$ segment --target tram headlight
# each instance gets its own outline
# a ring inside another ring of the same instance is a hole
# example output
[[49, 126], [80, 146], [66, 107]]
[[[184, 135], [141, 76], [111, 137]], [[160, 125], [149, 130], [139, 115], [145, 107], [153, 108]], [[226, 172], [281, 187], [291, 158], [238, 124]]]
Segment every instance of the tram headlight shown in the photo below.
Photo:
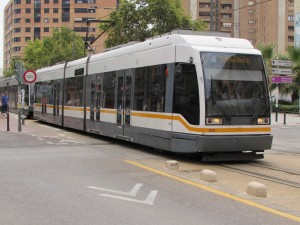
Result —
[[222, 124], [222, 118], [207, 118], [206, 121], [207, 124], [219, 125]]
[[269, 118], [258, 118], [257, 120], [257, 124], [261, 125], [268, 124], [269, 124], [270, 121]]

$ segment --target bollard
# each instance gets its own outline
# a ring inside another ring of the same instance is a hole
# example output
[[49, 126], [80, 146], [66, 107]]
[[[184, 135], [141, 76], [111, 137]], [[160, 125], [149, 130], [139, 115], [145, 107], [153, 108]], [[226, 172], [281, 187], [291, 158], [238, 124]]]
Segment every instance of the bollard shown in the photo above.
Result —
[[284, 123], [282, 124], [286, 125], [286, 112], [284, 110]]
[[24, 112], [24, 108], [22, 108], [21, 118], [22, 120], [22, 125], [25, 125], [25, 119]]
[[10, 131], [9, 124], [9, 112], [7, 112], [7, 131]]
[[276, 111], [275, 122], [278, 122], [278, 107], [276, 107]]
[[21, 110], [18, 110], [18, 132], [21, 132]]

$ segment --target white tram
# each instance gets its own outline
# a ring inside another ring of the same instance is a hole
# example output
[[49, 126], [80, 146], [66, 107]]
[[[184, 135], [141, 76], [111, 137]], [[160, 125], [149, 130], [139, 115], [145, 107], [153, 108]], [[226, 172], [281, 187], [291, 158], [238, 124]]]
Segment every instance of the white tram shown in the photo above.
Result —
[[35, 86], [35, 94], [34, 117], [39, 120], [66, 127], [106, 136], [127, 140], [136, 143], [168, 151], [180, 153], [198, 153], [202, 155], [204, 160], [217, 160], [256, 159], [263, 158], [263, 151], [271, 148], [272, 140], [270, 124], [270, 105], [265, 71], [261, 53], [252, 46], [247, 40], [222, 37], [187, 34], [170, 34], [161, 37], [118, 48], [85, 58], [38, 70]]

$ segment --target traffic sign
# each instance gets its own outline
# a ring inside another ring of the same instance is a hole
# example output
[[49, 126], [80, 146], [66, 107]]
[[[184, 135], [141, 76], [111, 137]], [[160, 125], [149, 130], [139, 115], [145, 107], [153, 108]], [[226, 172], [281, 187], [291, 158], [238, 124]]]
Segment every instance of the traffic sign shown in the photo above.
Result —
[[27, 83], [31, 83], [35, 82], [36, 78], [36, 72], [32, 70], [28, 70], [24, 72], [23, 77], [24, 81]]
[[288, 67], [292, 67], [292, 63], [293, 65], [292, 61], [284, 60], [272, 60], [272, 66], [277, 66]]
[[273, 76], [272, 79], [272, 83], [292, 83], [293, 81], [293, 77], [291, 76]]
[[272, 74], [283, 75], [291, 75], [292, 73], [292, 69], [286, 68], [272, 68]]

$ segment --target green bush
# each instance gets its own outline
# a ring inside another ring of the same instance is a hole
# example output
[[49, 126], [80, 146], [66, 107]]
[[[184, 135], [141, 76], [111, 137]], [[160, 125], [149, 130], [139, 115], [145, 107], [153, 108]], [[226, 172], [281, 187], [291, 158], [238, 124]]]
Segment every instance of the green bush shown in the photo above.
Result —
[[[278, 112], [296, 113], [300, 112], [299, 111], [299, 105], [297, 105], [293, 103], [293, 105], [289, 104], [290, 105], [283, 104], [279, 104], [278, 107]], [[276, 108], [274, 102], [272, 105], [272, 111], [275, 112], [276, 112]]]

